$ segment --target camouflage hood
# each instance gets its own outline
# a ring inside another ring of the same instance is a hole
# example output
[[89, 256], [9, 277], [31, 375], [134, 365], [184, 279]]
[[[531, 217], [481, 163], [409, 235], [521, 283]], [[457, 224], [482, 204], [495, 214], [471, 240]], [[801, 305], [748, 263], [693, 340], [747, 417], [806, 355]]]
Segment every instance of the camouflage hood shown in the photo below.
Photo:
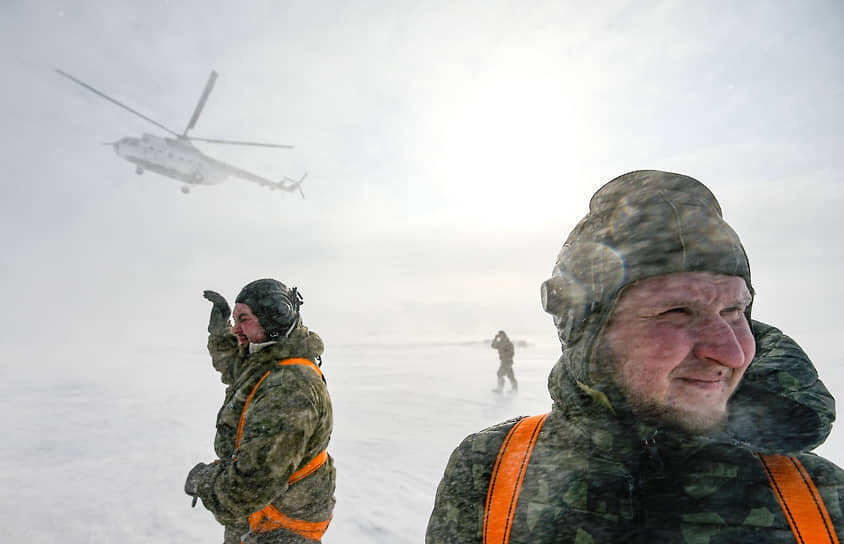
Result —
[[[543, 309], [552, 314], [564, 352], [549, 376], [549, 390], [556, 406], [566, 412], [594, 409], [623, 414], [625, 409], [620, 393], [608, 384], [595, 383], [589, 369], [607, 362], [594, 360], [596, 340], [608, 320], [621, 289], [645, 278], [680, 272], [708, 272], [742, 277], [753, 294], [748, 258], [737, 235], [723, 219], [720, 205], [707, 187], [689, 176], [658, 171], [637, 171], [620, 176], [599, 189], [590, 201], [589, 213], [573, 229], [558, 256], [551, 278], [542, 285]], [[807, 357], [795, 342], [774, 328], [751, 322], [757, 342], [757, 354], [731, 404], [730, 435], [757, 448], [778, 451], [806, 451], [824, 442], [834, 419], [834, 402]], [[745, 311], [749, 321], [752, 304]]]
[[752, 328], [756, 342], [756, 354], [738, 389], [730, 401], [728, 430], [731, 435], [750, 444], [756, 450], [777, 453], [792, 453], [810, 451], [824, 442], [831, 431], [835, 416], [835, 401], [820, 379], [810, 359], [795, 341], [776, 328], [757, 321], [751, 321]]
[[[737, 235], [723, 219], [720, 206], [711, 191], [697, 180], [680, 174], [648, 170], [624, 174], [601, 187], [592, 197], [588, 213], [574, 228], [560, 251], [550, 278], [542, 286], [542, 302], [544, 310], [553, 315], [570, 373], [579, 382], [592, 386], [589, 369], [594, 343], [607, 320], [622, 289], [642, 279], [673, 273], [690, 272], [706, 272], [743, 277], [752, 295], [749, 261]], [[750, 318], [750, 304], [746, 313]]]

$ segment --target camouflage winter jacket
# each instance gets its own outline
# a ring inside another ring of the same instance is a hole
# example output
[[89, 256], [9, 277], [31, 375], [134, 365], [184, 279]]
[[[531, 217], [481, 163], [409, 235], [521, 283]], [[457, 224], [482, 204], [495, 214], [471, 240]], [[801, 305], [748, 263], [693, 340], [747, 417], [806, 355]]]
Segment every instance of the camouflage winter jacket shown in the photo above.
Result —
[[[199, 495], [203, 503], [226, 528], [226, 542], [240, 542], [239, 536], [249, 531], [248, 516], [271, 504], [289, 518], [316, 522], [330, 520], [334, 505], [335, 471], [331, 457], [316, 471], [300, 481], [288, 485], [289, 477], [327, 448], [332, 430], [332, 408], [325, 382], [314, 369], [301, 365], [280, 366], [278, 362], [291, 358], [303, 358], [315, 361], [322, 352], [322, 341], [315, 342], [315, 334], [300, 326], [286, 339], [245, 357], [230, 351], [231, 361], [236, 361], [240, 371], [226, 391], [225, 401], [218, 414], [215, 447], [219, 460], [199, 484]], [[276, 535], [251, 536], [246, 542], [313, 542], [279, 529]], [[236, 448], [238, 426], [246, 401], [255, 390], [245, 414], [240, 445]], [[268, 371], [267, 376], [256, 389], [256, 385]]]
[[239, 364], [245, 357], [245, 352], [240, 349], [236, 336], [229, 334], [220, 335], [212, 333], [208, 336], [207, 348], [211, 357], [212, 365], [220, 374], [221, 382], [227, 385], [232, 385], [237, 377]]
[[[808, 451], [826, 439], [834, 414], [834, 403], [801, 348], [775, 328], [753, 322], [759, 348], [741, 389], [733, 397], [743, 407], [755, 407], [751, 424], [739, 418], [730, 419], [728, 432], [720, 436], [690, 436], [643, 424], [587, 394], [569, 376], [564, 354], [552, 372], [548, 383], [554, 403], [533, 450], [516, 507], [510, 538], [512, 544], [635, 542], [714, 544], [796, 541], [754, 450], [798, 455], [819, 490], [840, 539], [844, 537], [844, 470]], [[440, 483], [426, 538], [428, 544], [482, 543], [484, 509], [493, 467], [504, 438], [519, 418], [496, 425], [466, 438], [453, 453]], [[785, 404], [795, 417], [778, 418], [785, 412], [778, 406], [765, 416], [764, 405], [770, 402]]]
[[497, 336], [491, 344], [492, 348], [498, 351], [500, 361], [503, 362], [512, 364], [514, 355], [514, 347], [512, 342], [508, 339]]

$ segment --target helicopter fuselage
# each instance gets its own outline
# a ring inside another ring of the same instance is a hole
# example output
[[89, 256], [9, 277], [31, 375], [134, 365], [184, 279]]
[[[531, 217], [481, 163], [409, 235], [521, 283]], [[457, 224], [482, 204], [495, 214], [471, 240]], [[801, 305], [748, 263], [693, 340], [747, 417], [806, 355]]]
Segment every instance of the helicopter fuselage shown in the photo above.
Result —
[[123, 138], [113, 144], [117, 155], [126, 160], [135, 164], [139, 174], [146, 170], [177, 179], [189, 184], [202, 185], [211, 185], [223, 182], [227, 175], [215, 167], [214, 163], [188, 142], [170, 138], [164, 138], [144, 133], [141, 138], [129, 137]]
[[[228, 177], [235, 177], [265, 186], [273, 190], [298, 191], [304, 200], [304, 194], [301, 187], [307, 173], [297, 180], [285, 176], [279, 181], [271, 180], [225, 162], [207, 156], [194, 146], [191, 141], [201, 141], [210, 143], [277, 148], [288, 148], [293, 147], [288, 145], [247, 141], [200, 138], [187, 135], [193, 129], [217, 78], [217, 74], [213, 69], [187, 126], [183, 132], [179, 133], [152, 119], [69, 74], [57, 69], [58, 73], [121, 108], [164, 130], [176, 138], [160, 137], [145, 133], [140, 138], [126, 137], [111, 144], [118, 156], [136, 165], [136, 172], [141, 175], [146, 170], [193, 185], [211, 185], [220, 183]], [[183, 193], [188, 193], [190, 188], [186, 185], [181, 188]]]

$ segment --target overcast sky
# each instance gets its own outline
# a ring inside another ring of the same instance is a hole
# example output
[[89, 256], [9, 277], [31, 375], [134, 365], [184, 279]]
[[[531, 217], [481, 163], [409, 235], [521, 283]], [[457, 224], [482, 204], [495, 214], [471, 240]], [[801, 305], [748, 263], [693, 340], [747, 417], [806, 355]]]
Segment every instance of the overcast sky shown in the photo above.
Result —
[[[844, 7], [839, 1], [773, 2], [503, 2], [285, 2], [59, 2], [4, 2], [0, 8], [2, 167], [0, 294], [10, 304], [0, 321], [3, 342], [89, 345], [94, 341], [139, 346], [166, 344], [201, 349], [209, 304], [201, 298], [202, 289], [215, 288], [231, 299], [248, 280], [270, 276], [301, 288], [305, 321], [332, 343], [484, 339], [503, 327], [514, 337], [553, 344], [556, 331], [539, 303], [539, 285], [550, 273], [557, 251], [597, 188], [619, 174], [636, 169], [662, 169], [692, 175], [711, 187], [748, 250], [758, 295], [754, 315], [794, 336], [824, 370], [827, 382], [843, 382], [836, 340], [841, 331], [844, 176]], [[306, 200], [235, 179], [183, 195], [180, 182], [149, 173], [142, 176], [100, 142], [162, 131], [54, 73], [59, 67], [177, 131], [183, 130], [212, 68], [220, 76], [194, 132], [196, 136], [273, 141], [295, 145], [292, 151], [200, 145], [207, 154], [271, 178], [307, 176]]]

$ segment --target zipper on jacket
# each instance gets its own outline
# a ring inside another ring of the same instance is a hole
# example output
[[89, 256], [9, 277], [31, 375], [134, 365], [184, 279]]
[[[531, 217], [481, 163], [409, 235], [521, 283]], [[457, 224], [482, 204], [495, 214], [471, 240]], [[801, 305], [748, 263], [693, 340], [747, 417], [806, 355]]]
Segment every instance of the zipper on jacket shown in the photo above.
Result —
[[640, 472], [643, 466], [647, 471], [649, 476], [659, 479], [664, 477], [664, 470], [665, 466], [658, 449], [656, 439], [658, 431], [655, 431], [653, 435], [643, 441], [644, 445], [642, 456], [646, 461], [640, 464]]
[[657, 441], [657, 430], [651, 436], [641, 441], [642, 446], [638, 455], [634, 460], [632, 474], [627, 477], [628, 496], [631, 502], [633, 514], [633, 528], [631, 536], [631, 541], [637, 542], [648, 533], [646, 532], [648, 514], [646, 508], [643, 489], [646, 481], [664, 478], [664, 463], [659, 452]]

